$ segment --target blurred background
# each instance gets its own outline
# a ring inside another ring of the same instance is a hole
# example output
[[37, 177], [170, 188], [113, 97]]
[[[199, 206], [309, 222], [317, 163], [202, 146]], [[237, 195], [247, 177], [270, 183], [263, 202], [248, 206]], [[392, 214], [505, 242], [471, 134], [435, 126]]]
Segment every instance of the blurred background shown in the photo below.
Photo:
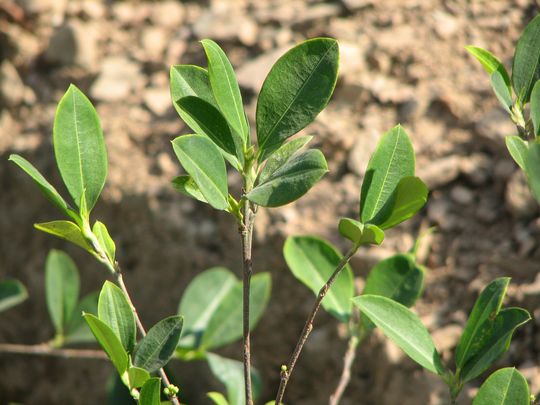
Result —
[[[384, 257], [410, 248], [419, 232], [434, 225], [438, 231], [424, 240], [421, 259], [428, 269], [425, 292], [415, 309], [433, 334], [445, 358], [449, 358], [478, 292], [495, 276], [512, 276], [508, 304], [526, 307], [535, 319], [521, 329], [499, 366], [515, 365], [527, 376], [534, 392], [540, 391], [540, 275], [540, 222], [538, 208], [504, 145], [504, 137], [516, 131], [492, 93], [487, 75], [463, 47], [469, 43], [489, 49], [509, 67], [516, 40], [525, 25], [538, 11], [538, 3], [528, 0], [350, 0], [320, 1], [272, 0], [146, 1], [0, 0], [0, 278], [15, 277], [26, 285], [31, 296], [25, 303], [0, 315], [0, 342], [34, 344], [49, 340], [53, 333], [44, 301], [44, 262], [49, 248], [61, 248], [71, 254], [81, 271], [83, 293], [98, 289], [109, 274], [85, 252], [34, 230], [31, 224], [60, 218], [26, 175], [6, 160], [10, 153], [19, 153], [34, 163], [55, 186], [61, 185], [52, 150], [52, 124], [57, 101], [72, 82], [90, 96], [101, 118], [109, 154], [109, 178], [93, 217], [105, 222], [117, 244], [118, 257], [125, 270], [125, 278], [145, 325], [175, 313], [183, 290], [194, 276], [210, 266], [223, 265], [240, 274], [240, 244], [232, 218], [175, 192], [169, 183], [181, 170], [169, 145], [172, 138], [188, 132], [172, 107], [167, 85], [170, 64], [207, 64], [199, 39], [212, 38], [224, 48], [234, 65], [252, 124], [258, 91], [273, 62], [292, 45], [307, 38], [322, 35], [338, 38], [341, 52], [340, 78], [332, 102], [305, 133], [315, 135], [313, 143], [325, 153], [331, 172], [299, 202], [277, 209], [259, 211], [254, 238], [254, 269], [272, 273], [273, 287], [269, 308], [252, 336], [253, 363], [264, 379], [263, 400], [274, 398], [280, 366], [289, 357], [313, 300], [312, 294], [289, 274], [281, 253], [286, 235], [315, 234], [329, 239], [343, 250], [348, 246], [337, 234], [338, 215], [357, 216], [360, 182], [377, 138], [399, 121], [410, 132], [417, 154], [417, 171], [431, 189], [429, 202], [419, 215], [389, 233], [382, 247], [361, 250], [351, 261], [360, 286], [369, 269]], [[0, 404], [15, 401], [26, 404], [95, 404], [105, 402], [105, 382], [114, 372], [109, 362], [9, 355], [0, 353]], [[447, 393], [439, 379], [424, 372], [377, 332], [360, 349], [350, 385], [341, 404], [439, 404]], [[288, 404], [324, 404], [337, 383], [346, 343], [334, 319], [322, 311], [287, 391]], [[203, 362], [172, 363], [171, 370], [190, 404], [206, 404], [205, 391], [224, 390]], [[229, 357], [241, 359], [240, 343], [219, 351]], [[462, 403], [469, 403], [475, 385], [466, 388]]]

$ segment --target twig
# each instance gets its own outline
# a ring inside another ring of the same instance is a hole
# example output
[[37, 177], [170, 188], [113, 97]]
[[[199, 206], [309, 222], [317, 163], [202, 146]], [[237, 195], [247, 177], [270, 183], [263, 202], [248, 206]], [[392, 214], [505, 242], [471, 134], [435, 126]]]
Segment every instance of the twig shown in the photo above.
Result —
[[342, 372], [338, 385], [335, 391], [331, 396], [329, 401], [329, 405], [338, 405], [345, 390], [349, 383], [351, 375], [351, 370], [356, 354], [357, 347], [359, 343], [359, 338], [353, 334], [350, 338], [348, 344], [348, 348], [345, 354]]
[[281, 405], [288, 382], [305, 343], [307, 340], [313, 328], [313, 324], [314, 320], [322, 301], [340, 273], [358, 249], [358, 246], [354, 245], [349, 251], [341, 260], [328, 280], [320, 290], [317, 298], [307, 319], [299, 339], [293, 353], [290, 358], [287, 366], [282, 368], [280, 383], [275, 402], [276, 405]]
[[52, 347], [49, 343], [45, 343], [33, 345], [14, 344], [2, 343], [0, 346], [0, 353], [17, 354], [43, 356], [58, 357], [60, 358], [71, 359], [75, 358], [84, 359], [109, 360], [107, 356], [102, 350], [82, 349], [69, 349]]
[[251, 277], [253, 272], [252, 265], [252, 240], [253, 226], [255, 213], [251, 210], [249, 201], [245, 201], [242, 223], [239, 230], [242, 242], [243, 270], [243, 362], [244, 368], [245, 390], [246, 405], [253, 405], [252, 391], [251, 370], [250, 326], [250, 289]]

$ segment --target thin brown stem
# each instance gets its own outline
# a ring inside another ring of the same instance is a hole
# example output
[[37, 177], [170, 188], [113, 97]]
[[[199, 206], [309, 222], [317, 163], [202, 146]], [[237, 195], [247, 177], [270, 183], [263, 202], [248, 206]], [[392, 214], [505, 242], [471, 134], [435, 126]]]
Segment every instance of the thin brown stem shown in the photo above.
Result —
[[13, 344], [4, 343], [0, 345], [0, 353], [44, 356], [57, 357], [67, 359], [84, 359], [107, 360], [108, 358], [106, 354], [101, 350], [83, 349], [76, 349], [56, 348], [47, 343], [33, 345]]
[[314, 320], [324, 298], [340, 273], [358, 249], [358, 246], [354, 245], [349, 251], [341, 260], [328, 280], [320, 290], [316, 300], [305, 324], [300, 337], [286, 367], [282, 368], [280, 383], [276, 397], [276, 405], [281, 405], [288, 382], [303, 348], [313, 328]]
[[344, 360], [342, 372], [339, 382], [334, 392], [331, 396], [329, 401], [329, 405], [338, 405], [342, 397], [344, 392], [348, 385], [350, 381], [351, 373], [352, 366], [355, 360], [357, 347], [359, 343], [359, 339], [356, 335], [352, 335], [349, 340], [348, 344], [348, 348], [344, 356]]
[[253, 272], [252, 263], [252, 236], [255, 213], [251, 210], [249, 201], [245, 201], [242, 222], [239, 229], [242, 242], [243, 270], [243, 362], [244, 368], [245, 390], [246, 405], [253, 405], [251, 371], [250, 323], [250, 289], [251, 277]]

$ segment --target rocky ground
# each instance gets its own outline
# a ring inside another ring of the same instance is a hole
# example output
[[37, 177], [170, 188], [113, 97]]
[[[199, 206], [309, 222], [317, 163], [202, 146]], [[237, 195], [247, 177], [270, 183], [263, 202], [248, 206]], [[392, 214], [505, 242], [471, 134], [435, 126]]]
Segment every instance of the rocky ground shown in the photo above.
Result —
[[[286, 49], [305, 38], [323, 35], [339, 39], [341, 52], [340, 79], [331, 104], [305, 132], [316, 135], [314, 143], [325, 152], [331, 172], [299, 202], [279, 209], [260, 211], [254, 242], [255, 271], [272, 271], [274, 287], [269, 309], [253, 336], [254, 363], [264, 378], [264, 400], [273, 397], [280, 365], [289, 356], [312, 301], [311, 294], [288, 273], [280, 252], [286, 235], [311, 233], [322, 236], [345, 248], [336, 231], [337, 217], [357, 213], [360, 183], [369, 156], [379, 136], [400, 121], [411, 135], [417, 152], [417, 170], [432, 190], [429, 202], [419, 216], [389, 233], [383, 247], [363, 250], [352, 261], [359, 281], [378, 259], [410, 248], [417, 233], [434, 225], [438, 231], [426, 240], [423, 259], [429, 270], [424, 296], [415, 309], [434, 333], [446, 359], [451, 354], [476, 295], [494, 276], [512, 276], [508, 303], [526, 307], [536, 319], [523, 328], [499, 365], [516, 365], [530, 380], [534, 392], [540, 391], [540, 279], [539, 212], [520, 173], [504, 148], [504, 136], [516, 132], [489, 89], [489, 82], [481, 68], [463, 49], [469, 43], [490, 49], [509, 66], [516, 41], [525, 24], [538, 12], [538, 4], [528, 0], [467, 1], [407, 0], [273, 1], [231, 0], [142, 2], [134, 1], [1, 0], [0, 9], [0, 277], [18, 277], [28, 288], [31, 298], [20, 307], [0, 314], [0, 342], [34, 343], [45, 341], [54, 333], [48, 322], [43, 294], [43, 265], [47, 251], [54, 246], [68, 251], [80, 266], [84, 292], [98, 289], [107, 274], [83, 252], [32, 230], [32, 223], [56, 219], [54, 211], [25, 176], [6, 160], [13, 151], [27, 157], [55, 184], [60, 184], [52, 153], [51, 134], [55, 105], [71, 81], [76, 84], [94, 101], [103, 124], [109, 155], [109, 179], [95, 214], [107, 224], [116, 240], [128, 283], [146, 325], [175, 312], [183, 289], [196, 273], [213, 265], [224, 265], [239, 272], [239, 244], [232, 219], [173, 192], [169, 181], [181, 171], [170, 148], [170, 139], [187, 131], [170, 104], [167, 69], [177, 63], [206, 64], [198, 39], [211, 38], [222, 44], [236, 69], [251, 121], [254, 117], [255, 97], [270, 66]], [[105, 396], [104, 382], [113, 370], [107, 363], [0, 355], [0, 403], [15, 401], [27, 404], [101, 404]], [[360, 348], [351, 383], [342, 404], [438, 404], [446, 402], [444, 388], [435, 377], [426, 374], [377, 333]], [[288, 404], [325, 404], [336, 383], [346, 345], [333, 319], [322, 314], [288, 390]], [[204, 391], [221, 388], [202, 363], [176, 364], [172, 368], [191, 404], [204, 404]], [[468, 404], [476, 386], [467, 387], [461, 403]], [[222, 352], [240, 358], [238, 344]]]

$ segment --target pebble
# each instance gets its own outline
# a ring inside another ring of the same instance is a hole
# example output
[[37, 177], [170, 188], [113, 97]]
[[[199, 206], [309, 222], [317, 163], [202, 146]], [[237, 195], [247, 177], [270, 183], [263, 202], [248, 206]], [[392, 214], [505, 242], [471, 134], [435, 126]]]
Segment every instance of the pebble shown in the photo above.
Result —
[[25, 97], [25, 86], [18, 73], [17, 70], [8, 60], [4, 60], [0, 66], [0, 97], [3, 104], [8, 107], [14, 107], [22, 103]]
[[449, 155], [451, 156], [436, 159], [425, 165], [418, 167], [418, 175], [426, 184], [431, 191], [442, 187], [454, 181], [459, 176], [461, 163], [461, 158], [456, 155]]
[[161, 116], [163, 115], [172, 109], [171, 99], [169, 90], [166, 88], [151, 87], [151, 88], [146, 89], [143, 97], [145, 105], [157, 116]]
[[512, 215], [515, 218], [523, 219], [526, 218], [530, 218], [534, 216], [538, 209], [538, 204], [531, 194], [528, 183], [525, 176], [521, 170], [515, 170], [514, 174], [509, 179], [506, 184], [505, 195], [505, 205], [507, 209]]
[[459, 204], [464, 205], [468, 205], [472, 203], [474, 199], [474, 193], [469, 189], [461, 185], [457, 185], [452, 188], [450, 192], [450, 196], [453, 200]]
[[142, 84], [142, 78], [139, 69], [139, 65], [126, 58], [113, 56], [104, 60], [101, 71], [97, 79], [92, 85], [90, 89], [91, 96], [102, 101], [120, 101], [130, 94], [132, 89]]
[[282, 55], [288, 50], [288, 47], [284, 47], [264, 54], [250, 61], [243, 64], [236, 72], [238, 83], [243, 87], [251, 90], [255, 92], [259, 91], [264, 81], [272, 66], [277, 60]]

